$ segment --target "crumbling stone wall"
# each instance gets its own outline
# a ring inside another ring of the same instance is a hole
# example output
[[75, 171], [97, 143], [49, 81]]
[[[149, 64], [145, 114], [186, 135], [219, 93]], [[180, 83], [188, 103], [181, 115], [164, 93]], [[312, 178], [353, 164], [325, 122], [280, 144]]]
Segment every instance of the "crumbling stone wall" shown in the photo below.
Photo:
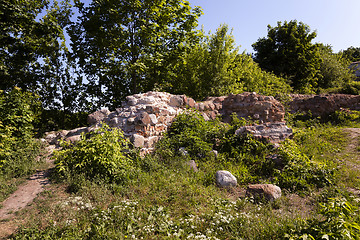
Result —
[[[64, 138], [70, 141], [75, 141], [80, 137], [75, 133], [88, 132], [95, 128], [104, 122], [111, 127], [122, 129], [125, 136], [131, 139], [135, 147], [141, 148], [143, 153], [152, 151], [154, 144], [168, 128], [176, 116], [189, 108], [197, 109], [203, 115], [206, 120], [214, 119], [218, 116], [222, 116], [225, 122], [229, 122], [234, 112], [238, 117], [251, 118], [257, 120], [261, 123], [268, 123], [262, 127], [258, 127], [257, 130], [265, 128], [267, 136], [273, 132], [277, 134], [284, 128], [284, 124], [269, 126], [273, 123], [284, 122], [285, 109], [281, 103], [272, 97], [246, 92], [241, 94], [218, 97], [211, 97], [202, 102], [197, 102], [190, 98], [184, 95], [174, 95], [163, 92], [148, 92], [143, 94], [137, 94], [126, 97], [126, 101], [123, 102], [121, 107], [112, 112], [105, 109], [93, 113], [88, 116], [88, 122], [92, 127], [76, 129], [66, 133], [62, 132], [55, 140], [48, 140], [53, 142], [60, 138]], [[279, 137], [266, 137], [269, 139], [279, 139]], [[289, 130], [285, 129], [288, 133]]]
[[222, 110], [222, 114], [224, 115], [224, 119], [228, 122], [230, 117], [232, 113], [236, 113], [239, 118], [247, 118], [251, 117], [255, 120], [259, 120], [260, 123], [273, 122], [283, 122], [285, 114], [285, 109], [283, 105], [279, 101], [275, 100], [273, 96], [263, 96], [255, 93], [251, 93], [245, 92], [245, 93], [234, 95], [230, 95], [224, 98]]
[[191, 108], [199, 110], [206, 120], [214, 119], [218, 116], [222, 114], [225, 121], [229, 121], [232, 113], [235, 112], [240, 117], [248, 118], [250, 117], [261, 122], [283, 122], [285, 113], [283, 105], [272, 97], [262, 96], [255, 93], [245, 93], [220, 97], [211, 97], [202, 102], [196, 102], [191, 98], [184, 95], [174, 95], [162, 92], [147, 92], [147, 93], [128, 96], [124, 102], [122, 107], [113, 112], [104, 115], [104, 110], [89, 115], [89, 123], [94, 125], [99, 124], [103, 121], [111, 127], [121, 128], [124, 132], [125, 136], [128, 136], [132, 141], [135, 147], [140, 147], [146, 152], [152, 150], [154, 144], [167, 129], [175, 117], [186, 109]]
[[355, 110], [360, 111], [360, 95], [337, 94], [311, 95], [307, 95], [293, 94], [289, 96], [293, 99], [288, 103], [290, 111], [291, 113], [298, 112], [306, 112], [311, 111], [314, 116], [325, 116], [339, 110], [346, 108], [351, 110]]

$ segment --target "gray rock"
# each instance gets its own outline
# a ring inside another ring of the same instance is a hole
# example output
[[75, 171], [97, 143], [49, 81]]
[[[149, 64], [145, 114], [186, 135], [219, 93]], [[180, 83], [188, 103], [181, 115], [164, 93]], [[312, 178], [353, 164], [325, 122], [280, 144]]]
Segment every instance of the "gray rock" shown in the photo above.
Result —
[[215, 176], [216, 180], [216, 182], [217, 186], [222, 187], [228, 188], [229, 187], [235, 187], [237, 184], [237, 180], [229, 171], [221, 170], [219, 171], [217, 171]]
[[134, 125], [135, 123], [135, 119], [137, 118], [133, 117], [131, 117], [127, 119], [126, 123], [130, 125]]
[[119, 123], [119, 119], [116, 117], [114, 118], [112, 118], [109, 122], [109, 126], [112, 127], [117, 127]]
[[69, 131], [68, 132], [66, 135], [67, 138], [73, 136], [77, 135], [81, 135], [81, 133], [86, 133], [88, 132], [88, 128], [86, 127], [79, 127], [81, 128], [77, 128]]
[[152, 96], [146, 96], [148, 97], [144, 97], [140, 98], [138, 102], [141, 104], [154, 104], [156, 102], [154, 97]]
[[56, 144], [57, 138], [57, 134], [54, 132], [47, 132], [49, 133], [45, 133], [45, 137], [43, 138], [47, 141], [46, 142], [52, 145]]
[[210, 119], [206, 113], [204, 112], [200, 114], [203, 116], [203, 117], [205, 121], [209, 121]]
[[146, 125], [144, 126], [150, 125], [151, 121], [149, 114], [146, 112], [141, 112], [140, 115], [137, 116], [137, 124], [142, 125]]
[[148, 148], [153, 148], [155, 144], [159, 139], [159, 136], [150, 136], [149, 138], [148, 136], [147, 147]]
[[198, 169], [195, 161], [193, 160], [188, 161], [187, 163], [194, 172], [198, 172]]
[[68, 137], [64, 140], [67, 142], [75, 143], [76, 142], [81, 140], [81, 135], [75, 135]]
[[88, 124], [93, 125], [102, 121], [110, 114], [110, 111], [107, 109], [103, 109], [98, 111], [97, 111], [89, 115], [88, 116], [87, 120]]
[[138, 101], [137, 100], [134, 96], [127, 96], [126, 99], [129, 106], [133, 106], [137, 104]]
[[184, 105], [184, 97], [180, 95], [175, 95], [170, 98], [170, 102], [169, 105], [173, 107], [180, 107]]
[[131, 140], [134, 146], [134, 147], [138, 147], [140, 148], [144, 147], [145, 138], [141, 135], [137, 134], [133, 134]]
[[246, 191], [246, 196], [253, 197], [259, 199], [265, 199], [269, 201], [273, 201], [281, 197], [281, 191], [280, 187], [277, 186], [272, 184], [256, 184], [252, 185], [249, 185]]
[[47, 143], [51, 145], [58, 145], [60, 140], [66, 138], [69, 132], [68, 130], [61, 130], [57, 132], [52, 131], [52, 132], [45, 133], [45, 138], [44, 138]]
[[219, 157], [218, 156], [218, 151], [216, 150], [212, 150], [213, 155], [214, 153], [215, 158]]
[[149, 114], [150, 119], [150, 123], [151, 125], [155, 125], [159, 122], [158, 121], [155, 114]]

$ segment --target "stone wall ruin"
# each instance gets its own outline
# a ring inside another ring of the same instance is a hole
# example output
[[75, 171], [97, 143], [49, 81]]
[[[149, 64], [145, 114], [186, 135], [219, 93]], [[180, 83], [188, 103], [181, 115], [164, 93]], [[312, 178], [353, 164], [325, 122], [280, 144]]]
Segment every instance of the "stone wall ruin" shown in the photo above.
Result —
[[[269, 140], [276, 139], [276, 142], [292, 134], [291, 129], [286, 128], [286, 134], [281, 133], [284, 126], [285, 107], [278, 101], [270, 96], [264, 96], [254, 93], [245, 92], [241, 94], [218, 97], [211, 97], [202, 102], [196, 102], [195, 100], [184, 95], [174, 95], [163, 92], [151, 92], [133, 95], [126, 97], [126, 101], [123, 102], [121, 107], [112, 112], [105, 109], [92, 113], [88, 117], [89, 128], [81, 128], [65, 132], [61, 131], [61, 136], [56, 137], [71, 141], [76, 141], [81, 132], [87, 132], [104, 122], [111, 127], [122, 129], [126, 137], [130, 138], [135, 147], [141, 148], [142, 153], [151, 152], [155, 144], [170, 125], [175, 117], [188, 109], [197, 109], [207, 121], [213, 119], [220, 115], [225, 122], [231, 121], [231, 116], [234, 112], [239, 118], [252, 118], [260, 123], [256, 129], [261, 135], [261, 129], [266, 130], [267, 137]], [[278, 135], [273, 138], [268, 136], [272, 131]]]
[[289, 95], [291, 99], [288, 104], [290, 112], [294, 113], [299, 112], [307, 113], [308, 111], [312, 112], [313, 116], [318, 116], [323, 117], [328, 115], [336, 111], [344, 109], [354, 110], [359, 111], [360, 109], [360, 95], [338, 94], [307, 95], [292, 94]]

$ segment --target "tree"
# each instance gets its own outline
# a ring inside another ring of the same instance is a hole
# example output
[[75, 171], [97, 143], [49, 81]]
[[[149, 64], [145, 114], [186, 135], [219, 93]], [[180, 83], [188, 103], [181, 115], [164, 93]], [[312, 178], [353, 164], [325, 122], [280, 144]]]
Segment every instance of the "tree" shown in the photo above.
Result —
[[[10, 91], [16, 86], [29, 91], [37, 93], [44, 109], [43, 113], [52, 112], [52, 114], [46, 114], [42, 128], [46, 127], [49, 118], [55, 119], [57, 127], [64, 128], [66, 115], [81, 111], [88, 110], [87, 99], [84, 90], [81, 77], [77, 77], [75, 70], [77, 66], [74, 61], [70, 58], [70, 52], [67, 46], [64, 32], [69, 25], [72, 13], [70, 0], [63, 0], [59, 2], [52, 0], [50, 5], [49, 0], [6, 0], [0, 2], [0, 79], [0, 88], [6, 91]], [[45, 130], [55, 130], [50, 128]]]
[[350, 61], [351, 62], [355, 62], [360, 61], [360, 47], [354, 47], [352, 46], [342, 52], [343, 56], [344, 57]]
[[35, 90], [38, 86], [38, 80], [41, 61], [38, 60], [57, 50], [59, 43], [57, 39], [62, 33], [62, 29], [50, 18], [41, 18], [37, 20], [38, 15], [47, 8], [49, 3], [47, 0], [4, 0], [0, 2], [0, 77], [2, 80], [0, 83], [0, 89], [7, 90], [11, 90], [15, 85], [24, 89]]
[[204, 35], [202, 40], [194, 46], [187, 48], [182, 57], [181, 61], [179, 61], [174, 71], [175, 76], [163, 90], [174, 93], [181, 94], [186, 94], [195, 98], [195, 99], [202, 100], [208, 96], [218, 96], [239, 90], [236, 80], [236, 76], [232, 73], [236, 66], [236, 60], [238, 52], [238, 48], [235, 47], [234, 39], [232, 35], [228, 33], [228, 25], [222, 25], [217, 29], [216, 33], [209, 36]]
[[187, 48], [177, 65], [173, 69], [174, 77], [159, 89], [176, 94], [185, 94], [192, 97], [197, 100], [202, 100], [209, 96], [217, 96], [226, 95], [230, 93], [236, 94], [245, 91], [255, 91], [264, 94], [275, 94], [278, 92], [288, 92], [290, 88], [284, 79], [279, 78], [272, 74], [261, 70], [259, 66], [253, 60], [250, 56], [244, 53], [239, 53], [239, 48], [235, 46], [235, 42], [231, 32], [229, 33], [228, 25], [221, 25], [214, 34], [204, 35], [200, 42], [194, 46]]
[[71, 37], [73, 51], [89, 83], [88, 91], [96, 97], [100, 105], [113, 108], [120, 105], [124, 97], [130, 94], [152, 90], [165, 74], [163, 70], [174, 61], [182, 50], [184, 43], [197, 39], [198, 31], [194, 30], [197, 25], [197, 19], [201, 14], [201, 10], [197, 7], [192, 9], [186, 0], [106, 0], [94, 1], [87, 7], [78, 3], [80, 15], [78, 22], [73, 24], [69, 33]]
[[354, 80], [355, 76], [350, 72], [348, 67], [350, 63], [347, 59], [343, 57], [343, 54], [337, 54], [333, 53], [331, 46], [325, 46], [322, 44], [318, 44], [319, 48], [319, 52], [322, 60], [320, 66], [319, 70], [320, 72], [320, 76], [318, 82], [318, 88], [321, 89], [333, 88], [337, 87], [341, 87], [349, 83]]
[[254, 60], [258, 62], [261, 68], [274, 73], [279, 76], [285, 76], [291, 80], [291, 86], [296, 90], [300, 92], [307, 92], [312, 90], [317, 87], [317, 82], [319, 75], [319, 69], [321, 61], [317, 45], [312, 43], [312, 41], [316, 36], [316, 32], [311, 32], [310, 27], [304, 24], [304, 23], [294, 20], [289, 22], [285, 21], [284, 23], [278, 22], [276, 27], [272, 27], [268, 24], [268, 33], [266, 38], [261, 38], [252, 45], [255, 51]]

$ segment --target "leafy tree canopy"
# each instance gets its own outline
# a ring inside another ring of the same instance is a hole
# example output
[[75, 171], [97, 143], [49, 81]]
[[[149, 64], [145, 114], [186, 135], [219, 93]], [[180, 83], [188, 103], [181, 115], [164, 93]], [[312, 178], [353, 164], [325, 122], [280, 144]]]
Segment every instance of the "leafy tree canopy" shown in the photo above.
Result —
[[184, 0], [131, 0], [127, 1], [121, 0], [103, 0], [101, 1], [94, 1], [86, 8], [83, 4], [77, 3], [80, 12], [80, 16], [77, 22], [73, 24], [69, 32], [71, 37], [74, 53], [89, 82], [88, 92], [97, 97], [100, 105], [113, 107], [120, 105], [122, 99], [127, 95], [151, 90], [164, 74], [162, 70], [174, 60], [186, 42], [195, 41], [199, 32], [194, 30], [197, 25], [197, 20], [201, 13], [200, 7], [191, 8], [189, 2]]
[[353, 73], [350, 72], [348, 67], [350, 62], [341, 54], [334, 54], [330, 45], [317, 44], [319, 48], [319, 52], [321, 57], [321, 62], [319, 70], [320, 72], [320, 76], [317, 84], [319, 89], [327, 89], [332, 88], [341, 87], [353, 81], [355, 77]]
[[355, 62], [360, 61], [360, 47], [354, 47], [352, 46], [342, 52], [344, 57], [350, 61], [351, 62]]
[[312, 43], [312, 41], [316, 36], [316, 32], [312, 32], [306, 24], [294, 20], [289, 22], [285, 21], [284, 23], [278, 22], [276, 27], [272, 27], [268, 24], [268, 33], [267, 37], [261, 38], [252, 45], [255, 51], [254, 60], [259, 63], [262, 68], [268, 71], [273, 72], [278, 76], [282, 75], [291, 79], [291, 84], [294, 89], [301, 92], [306, 92], [317, 86], [317, 81], [321, 59], [317, 45]]
[[49, 0], [4, 0], [0, 2], [0, 77], [2, 80], [0, 83], [0, 89], [6, 90], [10, 90], [15, 86], [32, 90], [36, 89], [38, 84], [41, 64], [38, 60], [47, 56], [56, 51], [59, 47], [58, 38], [63, 37], [61, 26], [57, 24], [56, 20], [48, 15], [38, 19], [40, 13], [49, 7]]
[[253, 60], [250, 56], [244, 53], [239, 53], [239, 49], [235, 45], [234, 39], [227, 25], [221, 25], [215, 33], [203, 36], [200, 42], [194, 46], [187, 48], [182, 55], [180, 60], [173, 70], [174, 76], [165, 85], [161, 86], [161, 90], [177, 94], [186, 94], [198, 100], [202, 100], [209, 96], [217, 96], [226, 95], [230, 93], [236, 94], [245, 91], [255, 91], [259, 93], [272, 95], [279, 92], [284, 93], [290, 91], [290, 88], [284, 79], [278, 77], [273, 74], [262, 71], [260, 67]]

